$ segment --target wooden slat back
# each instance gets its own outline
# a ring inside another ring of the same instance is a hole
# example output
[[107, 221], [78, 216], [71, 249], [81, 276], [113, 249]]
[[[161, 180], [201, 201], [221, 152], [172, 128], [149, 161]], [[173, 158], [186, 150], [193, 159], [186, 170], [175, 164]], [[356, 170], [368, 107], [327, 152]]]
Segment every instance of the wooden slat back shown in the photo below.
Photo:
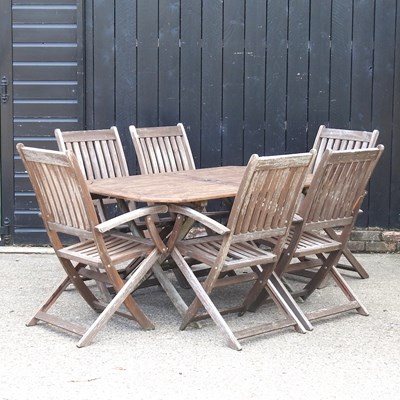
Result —
[[249, 162], [233, 206], [227, 226], [232, 230], [234, 235], [244, 235], [257, 237], [259, 232], [264, 233], [270, 229], [274, 235], [280, 228], [284, 234], [293, 218], [296, 203], [303, 187], [305, 177], [314, 152], [301, 154], [265, 157], [252, 156]]
[[130, 130], [133, 142], [136, 152], [141, 174], [154, 174], [166, 172], [174, 172], [195, 169], [194, 161], [185, 130], [182, 124], [180, 123], [175, 126], [156, 127], [144, 128], [137, 128], [134, 126], [130, 126]]
[[379, 134], [379, 130], [369, 131], [362, 131], [350, 130], [327, 128], [323, 125], [321, 125], [318, 132], [312, 149], [317, 149], [317, 154], [311, 168], [313, 172], [320, 162], [326, 149], [337, 150], [351, 150], [372, 148], [376, 146], [377, 141]]
[[55, 130], [55, 134], [60, 151], [70, 150], [76, 155], [79, 165], [87, 180], [125, 176], [129, 175], [127, 164], [120, 138], [116, 126], [109, 129], [81, 131], [74, 131], [62, 132], [58, 129]]
[[70, 152], [65, 153], [28, 147], [18, 144], [17, 148], [23, 162], [28, 173], [39, 204], [43, 220], [47, 228], [58, 226], [62, 232], [78, 234], [81, 232], [83, 237], [87, 237], [98, 222], [92, 201], [86, 183], [77, 163], [75, 156]]
[[348, 220], [357, 213], [362, 200], [365, 195], [365, 188], [378, 161], [383, 151], [383, 146], [381, 145], [373, 149], [346, 150], [336, 151], [328, 149], [325, 153], [314, 174], [314, 176], [305, 198], [300, 208], [299, 213], [305, 220], [307, 224], [323, 222], [329, 226], [329, 221], [340, 220], [338, 219]]

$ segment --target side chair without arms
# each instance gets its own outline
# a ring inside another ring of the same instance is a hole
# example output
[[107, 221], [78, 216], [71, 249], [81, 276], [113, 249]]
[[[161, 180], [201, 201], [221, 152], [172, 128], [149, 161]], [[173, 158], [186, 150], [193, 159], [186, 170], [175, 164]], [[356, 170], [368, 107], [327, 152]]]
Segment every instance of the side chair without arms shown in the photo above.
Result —
[[[316, 156], [311, 165], [311, 172], [313, 173], [320, 162], [326, 149], [337, 150], [352, 150], [374, 148], [377, 142], [379, 134], [378, 130], [369, 131], [349, 130], [328, 128], [324, 125], [320, 125], [313, 147], [317, 152]], [[368, 274], [364, 267], [360, 263], [346, 245], [343, 251], [343, 255], [348, 261], [350, 265], [338, 263], [337, 267], [348, 270], [357, 272], [361, 278], [368, 278]], [[333, 227], [328, 227], [325, 231], [333, 239], [337, 238], [337, 235]]]
[[[316, 168], [311, 184], [297, 212], [299, 217], [295, 219], [289, 234], [287, 243], [276, 268], [276, 273], [280, 278], [286, 273], [301, 271], [308, 268], [313, 260], [312, 256], [316, 257], [319, 267], [309, 282], [304, 285], [299, 291], [291, 293], [294, 297], [300, 296], [305, 300], [318, 288], [328, 275], [332, 276], [337, 286], [343, 293], [347, 300], [344, 304], [327, 306], [322, 304], [323, 296], [321, 296], [321, 308], [305, 314], [309, 321], [351, 310], [355, 310], [362, 315], [368, 315], [368, 312], [339, 272], [336, 266], [346, 246], [358, 214], [359, 208], [366, 193], [365, 189], [377, 163], [383, 151], [383, 146], [379, 144], [378, 148], [370, 149], [337, 151], [326, 150], [320, 162]], [[262, 291], [247, 309], [254, 311], [268, 295], [266, 291]], [[340, 236], [333, 238], [321, 233], [322, 230], [338, 226], [342, 228]], [[323, 289], [320, 294], [327, 290]]]
[[[77, 347], [88, 345], [114, 313], [135, 320], [145, 329], [153, 329], [154, 325], [142, 311], [131, 294], [148, 273], [153, 265], [166, 248], [152, 225], [154, 216], [167, 212], [167, 206], [155, 206], [134, 210], [104, 222], [99, 222], [87, 185], [76, 157], [71, 151], [59, 152], [27, 147], [20, 143], [17, 148], [28, 174], [37, 198], [45, 228], [53, 248], [67, 276], [60, 283], [35, 313], [27, 325], [36, 325], [40, 320], [81, 336]], [[88, 329], [82, 326], [49, 313], [50, 309], [71, 283], [83, 299], [99, 315]], [[115, 230], [122, 224], [144, 216], [150, 231], [155, 234], [149, 239]], [[86, 278], [110, 284], [116, 292], [115, 296], [107, 305], [99, 300], [93, 291], [85, 282]], [[128, 278], [124, 281], [118, 273], [118, 268], [135, 259], [141, 260]], [[60, 234], [76, 237], [76, 243], [71, 245], [63, 245], [63, 238]], [[127, 312], [118, 311], [123, 303]], [[91, 271], [88, 266], [97, 269]]]
[[[286, 239], [299, 195], [303, 187], [304, 181], [313, 153], [293, 155], [268, 157], [252, 156], [248, 164], [237, 195], [234, 201], [227, 225], [223, 225], [201, 213], [187, 207], [173, 205], [169, 206], [170, 212], [177, 214], [175, 233], [187, 218], [195, 220], [211, 229], [214, 234], [198, 238], [177, 240], [172, 248], [172, 257], [195, 292], [196, 297], [188, 308], [180, 328], [185, 329], [189, 323], [211, 317], [223, 333], [232, 349], [240, 350], [241, 346], [238, 340], [294, 325], [298, 331], [305, 332], [303, 324], [308, 322], [284, 287], [278, 280], [276, 285], [272, 284], [270, 279]], [[257, 285], [267, 288], [268, 292], [278, 307], [286, 315], [283, 320], [241, 330], [233, 333], [221, 315], [240, 311], [248, 299], [238, 306], [220, 311], [209, 297], [215, 288], [223, 288], [247, 281], [247, 275], [254, 281], [254, 274], [257, 279]], [[192, 258], [209, 266], [207, 278], [202, 282], [196, 277], [184, 257]], [[270, 249], [264, 249], [255, 245], [255, 240], [272, 237], [279, 238]], [[248, 274], [228, 275], [229, 270], [238, 272], [244, 269], [248, 270]], [[199, 313], [203, 305], [207, 313]]]

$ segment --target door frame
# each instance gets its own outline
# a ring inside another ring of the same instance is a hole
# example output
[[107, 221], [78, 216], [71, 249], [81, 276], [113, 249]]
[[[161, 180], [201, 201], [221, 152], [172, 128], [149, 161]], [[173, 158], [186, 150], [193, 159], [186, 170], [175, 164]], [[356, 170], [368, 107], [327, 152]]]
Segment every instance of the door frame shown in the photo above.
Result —
[[9, 245], [13, 243], [14, 219], [14, 149], [13, 118], [13, 101], [12, 84], [13, 80], [12, 71], [12, 1], [8, 0], [5, 7], [2, 5], [0, 12], [0, 79], [5, 77], [8, 81], [7, 93], [8, 97], [6, 101], [0, 100], [0, 165], [1, 169], [0, 190], [0, 235], [0, 246]]

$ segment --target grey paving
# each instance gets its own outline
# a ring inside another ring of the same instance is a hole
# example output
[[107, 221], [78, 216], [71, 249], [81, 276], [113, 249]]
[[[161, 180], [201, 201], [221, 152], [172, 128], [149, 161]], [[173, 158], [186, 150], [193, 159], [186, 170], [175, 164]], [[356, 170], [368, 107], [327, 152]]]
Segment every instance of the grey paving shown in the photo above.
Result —
[[[90, 346], [79, 350], [76, 346], [77, 337], [42, 324], [34, 327], [25, 327], [25, 322], [63, 274], [54, 255], [28, 253], [26, 249], [19, 253], [0, 253], [0, 305], [2, 326], [0, 333], [1, 347], [0, 400], [41, 399], [283, 399], [399, 399], [400, 385], [400, 255], [390, 254], [358, 255], [370, 274], [370, 279], [362, 280], [349, 273], [345, 273], [346, 278], [370, 312], [370, 316], [364, 317], [352, 312], [314, 323], [315, 330], [303, 335], [289, 329], [243, 341], [243, 349], [240, 353], [227, 347], [217, 328], [209, 321], [200, 329], [178, 330], [180, 319], [161, 289], [155, 287], [137, 292], [137, 300], [156, 325], [156, 329], [150, 332], [139, 329], [135, 323], [114, 317]], [[57, 311], [77, 316], [77, 322], [93, 321], [94, 315], [81, 301], [72, 288], [65, 295]], [[327, 288], [314, 294], [304, 306], [309, 307], [323, 299], [335, 300], [339, 293], [331, 282]], [[246, 323], [255, 318], [268, 318], [274, 316], [273, 306], [264, 306], [259, 313], [239, 319], [227, 317], [228, 323]]]

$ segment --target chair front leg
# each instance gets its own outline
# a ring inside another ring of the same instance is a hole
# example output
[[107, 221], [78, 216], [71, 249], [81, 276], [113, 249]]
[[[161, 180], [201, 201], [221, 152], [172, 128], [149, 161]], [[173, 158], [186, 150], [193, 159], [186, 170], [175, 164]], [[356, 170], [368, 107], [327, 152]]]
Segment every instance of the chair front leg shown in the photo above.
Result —
[[329, 254], [325, 259], [323, 264], [312, 278], [305, 286], [303, 290], [305, 292], [301, 296], [304, 300], [308, 298], [315, 290], [321, 286], [322, 282], [324, 282], [330, 272], [331, 268], [336, 265], [342, 254], [341, 250], [338, 250]]
[[[122, 287], [100, 315], [81, 338], [77, 345], [79, 347], [83, 347], [89, 344], [102, 327], [103, 327], [122, 304], [126, 302], [129, 298], [133, 300], [130, 293], [134, 291], [159, 257], [159, 253], [155, 248], [141, 263], [126, 283]], [[133, 314], [135, 319], [137, 319], [137, 305]], [[150, 322], [151, 326], [150, 329], [154, 329], [154, 325]]]
[[229, 344], [233, 349], [237, 350], [241, 350], [242, 348], [239, 342], [213, 303], [205, 290], [192, 271], [189, 266], [185, 261], [183, 257], [176, 248], [174, 248], [171, 255], [179, 268], [182, 272], [187, 280], [194, 291], [197, 297], [215, 323], [221, 330], [227, 339]]

